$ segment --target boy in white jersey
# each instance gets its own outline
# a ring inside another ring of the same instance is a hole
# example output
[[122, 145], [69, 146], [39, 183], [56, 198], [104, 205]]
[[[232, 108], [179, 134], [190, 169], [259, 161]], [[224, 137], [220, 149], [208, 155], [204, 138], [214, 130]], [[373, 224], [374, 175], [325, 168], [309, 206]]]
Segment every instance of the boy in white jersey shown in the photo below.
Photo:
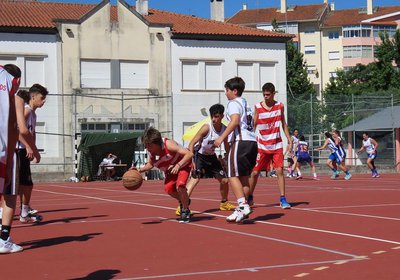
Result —
[[284, 163], [283, 146], [280, 130], [282, 127], [288, 142], [289, 153], [291, 153], [292, 147], [292, 140], [286, 123], [283, 103], [274, 100], [275, 92], [275, 86], [271, 83], [265, 83], [262, 88], [264, 100], [255, 106], [254, 127], [256, 131], [258, 148], [257, 161], [250, 178], [250, 189], [248, 195], [248, 199], [252, 205], [254, 191], [258, 180], [259, 175], [262, 170], [269, 170], [271, 162], [277, 174], [278, 180], [278, 185], [280, 193], [280, 206], [284, 209], [288, 209], [292, 206], [286, 201], [285, 192], [285, 178], [283, 172]]
[[[19, 191], [21, 202], [21, 206], [20, 221], [23, 223], [34, 222], [38, 222], [42, 220], [41, 216], [37, 214], [38, 211], [30, 207], [30, 202], [33, 188], [33, 184], [31, 175], [30, 160], [33, 156], [33, 151], [29, 146], [25, 145], [26, 143], [22, 137], [20, 137], [17, 149], [20, 169], [19, 170]], [[18, 93], [25, 101], [24, 115], [26, 124], [33, 139], [36, 143], [36, 110], [44, 105], [48, 92], [46, 88], [39, 84], [34, 84], [28, 91], [20, 90]]]
[[367, 163], [368, 168], [369, 167], [372, 173], [372, 177], [375, 178], [379, 178], [379, 174], [374, 163], [375, 158], [376, 160], [377, 154], [378, 142], [374, 139], [370, 137], [369, 136], [367, 132], [363, 132], [363, 142], [361, 147], [357, 153], [360, 154], [364, 149], [367, 153], [368, 155]]
[[[214, 104], [209, 108], [211, 122], [203, 125], [191, 141], [188, 148], [194, 155], [192, 175], [189, 181], [186, 185], [189, 197], [190, 197], [194, 189], [197, 185], [202, 177], [206, 174], [215, 178], [219, 181], [220, 185], [221, 201], [219, 207], [220, 211], [229, 211], [235, 209], [235, 206], [228, 201], [228, 193], [229, 189], [228, 180], [225, 172], [219, 160], [216, 155], [215, 150], [214, 141], [225, 131], [226, 127], [222, 122], [224, 115], [224, 106], [220, 104]], [[225, 150], [229, 151], [229, 145], [226, 138], [224, 141]], [[180, 206], [175, 214], [180, 215]], [[195, 146], [198, 145], [197, 151], [195, 153]]]
[[242, 96], [245, 86], [244, 79], [237, 77], [227, 80], [225, 84], [226, 95], [229, 101], [227, 107], [227, 117], [229, 124], [221, 136], [214, 141], [214, 146], [218, 147], [229, 137], [230, 146], [227, 163], [227, 173], [229, 184], [237, 199], [238, 205], [233, 214], [225, 218], [229, 222], [240, 222], [247, 218], [252, 211], [246, 199], [245, 190], [249, 188], [249, 176], [255, 164], [257, 153], [257, 145], [254, 133], [248, 130], [249, 126], [247, 116], [247, 101]]
[[18, 135], [22, 136], [27, 142], [30, 147], [34, 150], [33, 157], [38, 163], [40, 160], [40, 155], [37, 151], [24, 120], [24, 102], [22, 98], [15, 96], [20, 84], [21, 71], [16, 65], [8, 64], [0, 67], [0, 199], [2, 196], [2, 210], [0, 214], [1, 227], [0, 232], [0, 253], [12, 253], [22, 251], [23, 248], [14, 243], [10, 236], [13, 218], [16, 206], [16, 201], [18, 190], [18, 185], [16, 173], [17, 167], [15, 153], [15, 149], [18, 138]]
[[296, 159], [297, 161], [295, 150], [294, 148], [298, 141], [299, 141], [298, 138], [299, 133], [298, 129], [294, 129], [293, 131], [293, 135], [291, 136], [292, 144], [291, 146], [292, 152], [289, 152], [290, 148], [289, 144], [288, 144], [284, 153], [284, 156], [287, 156], [287, 160], [288, 164], [287, 169], [287, 177], [294, 177], [294, 172], [296, 168]]

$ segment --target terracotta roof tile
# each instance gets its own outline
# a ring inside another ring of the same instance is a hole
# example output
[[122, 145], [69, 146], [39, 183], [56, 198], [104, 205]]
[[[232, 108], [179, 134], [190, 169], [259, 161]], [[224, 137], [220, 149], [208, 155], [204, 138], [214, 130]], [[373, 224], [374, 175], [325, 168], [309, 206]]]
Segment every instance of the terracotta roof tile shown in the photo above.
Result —
[[[381, 16], [387, 14], [395, 13], [396, 12], [400, 12], [400, 6], [387, 6], [383, 7], [378, 7], [376, 11], [372, 15], [368, 15], [365, 13], [359, 13], [359, 9], [355, 9], [339, 10], [330, 12], [326, 18], [323, 25], [325, 27], [332, 27], [350, 25], [356, 25], [360, 24], [364, 20], [365, 20]], [[395, 19], [392, 17], [390, 19], [386, 19], [383, 21], [391, 21]], [[400, 19], [400, 16], [397, 16], [397, 19]]]
[[321, 16], [323, 12], [327, 7], [327, 4], [319, 4], [315, 5], [300, 5], [294, 7], [293, 11], [287, 9], [287, 13], [281, 13], [278, 8], [270, 8], [256, 9], [242, 10], [237, 13], [233, 16], [227, 20], [227, 22], [244, 25], [254, 25], [257, 23], [270, 23], [276, 18], [277, 22], [294, 21], [312, 21], [318, 20]]
[[231, 35], [248, 36], [271, 37], [289, 38], [290, 35], [286, 34], [268, 31], [260, 30], [252, 28], [242, 27], [236, 24], [224, 23], [216, 21], [204, 19], [198, 17], [190, 16], [169, 12], [152, 9], [149, 10], [149, 15], [144, 17], [151, 23], [173, 24], [172, 32], [176, 34], [198, 34], [221, 35]]
[[[96, 5], [48, 2], [8, 2], [0, 1], [0, 27], [12, 27], [35, 28], [51, 29], [56, 27], [54, 19], [71, 20], [78, 20], [97, 6]], [[271, 37], [283, 39], [285, 40], [290, 38], [288, 34], [278, 33], [250, 28], [243, 27], [233, 24], [225, 23], [169, 12], [153, 9], [149, 9], [149, 15], [144, 18], [151, 23], [165, 24], [172, 25], [172, 30], [173, 34], [187, 34], [206, 35], [241, 36], [262, 37], [266, 38]], [[118, 18], [116, 6], [112, 6], [110, 14], [112, 21], [117, 21]]]
[[16, 27], [39, 28], [54, 28], [55, 26], [54, 19], [76, 20], [79, 19], [88, 12], [95, 7], [95, 5], [66, 3], [22, 2], [0, 2], [0, 27]]

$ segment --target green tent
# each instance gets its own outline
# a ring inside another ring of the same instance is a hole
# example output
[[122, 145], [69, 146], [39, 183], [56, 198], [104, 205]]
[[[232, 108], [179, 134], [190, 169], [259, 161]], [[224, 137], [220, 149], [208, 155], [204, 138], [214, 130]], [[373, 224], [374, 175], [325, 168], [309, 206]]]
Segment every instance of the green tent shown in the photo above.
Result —
[[[84, 176], [88, 176], [92, 179], [96, 177], [98, 171], [99, 165], [108, 153], [114, 153], [123, 164], [127, 164], [128, 168], [131, 166], [134, 156], [137, 138], [143, 134], [139, 132], [132, 132], [130, 133], [87, 133], [83, 134], [77, 151], [80, 152], [80, 159], [78, 169], [78, 178]], [[117, 168], [117, 176], [122, 176], [123, 169]]]

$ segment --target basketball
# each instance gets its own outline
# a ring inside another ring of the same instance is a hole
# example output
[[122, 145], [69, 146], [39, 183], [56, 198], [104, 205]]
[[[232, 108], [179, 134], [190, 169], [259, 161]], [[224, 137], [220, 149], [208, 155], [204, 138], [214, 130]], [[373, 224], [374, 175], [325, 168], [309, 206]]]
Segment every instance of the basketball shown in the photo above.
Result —
[[122, 180], [123, 182], [123, 186], [129, 190], [135, 190], [139, 188], [142, 184], [143, 180], [142, 176], [138, 171], [133, 169], [134, 170], [129, 170], [123, 174]]

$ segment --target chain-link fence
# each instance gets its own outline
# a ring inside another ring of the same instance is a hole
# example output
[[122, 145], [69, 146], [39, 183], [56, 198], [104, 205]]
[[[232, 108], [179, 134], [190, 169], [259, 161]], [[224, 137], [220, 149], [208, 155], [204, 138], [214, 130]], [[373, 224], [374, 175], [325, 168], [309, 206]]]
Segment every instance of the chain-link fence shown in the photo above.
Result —
[[[390, 165], [396, 166], [396, 129], [398, 130], [400, 126], [400, 97], [398, 93], [391, 93], [384, 92], [380, 93], [357, 95], [325, 95], [323, 100], [318, 100], [313, 96], [300, 96], [288, 95], [288, 124], [291, 130], [295, 129], [299, 129], [300, 134], [305, 135], [311, 147], [314, 148], [322, 146], [325, 140], [323, 132], [335, 129], [339, 130], [346, 144], [347, 156], [347, 164], [352, 165], [360, 165], [366, 163], [366, 153], [359, 155], [356, 153], [362, 145], [362, 133], [367, 132], [371, 138], [375, 139], [379, 145], [378, 151], [379, 155], [376, 161], [379, 164]], [[313, 155], [316, 162], [324, 162], [329, 155], [329, 151], [313, 151]]]

